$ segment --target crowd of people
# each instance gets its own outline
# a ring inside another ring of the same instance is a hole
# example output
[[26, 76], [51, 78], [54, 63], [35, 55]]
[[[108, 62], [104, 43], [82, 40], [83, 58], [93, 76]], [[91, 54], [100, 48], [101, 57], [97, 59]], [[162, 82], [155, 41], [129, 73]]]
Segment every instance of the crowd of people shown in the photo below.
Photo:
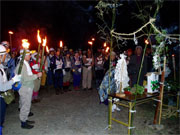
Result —
[[[47, 86], [54, 86], [56, 96], [65, 92], [73, 90], [75, 91], [80, 90], [84, 91], [91, 90], [95, 87], [98, 89], [102, 81], [105, 74], [108, 70], [110, 66], [115, 67], [119, 57], [116, 53], [118, 52], [107, 52], [103, 49], [98, 49], [96, 53], [93, 53], [91, 48], [85, 51], [83, 51], [80, 49], [74, 51], [66, 46], [62, 49], [63, 48], [50, 48], [48, 53], [44, 57], [44, 61], [42, 71], [40, 69], [41, 59], [41, 51], [38, 55], [38, 51], [31, 51], [27, 50], [26, 53], [24, 63], [22, 70], [21, 75], [17, 75], [20, 63], [23, 53], [23, 49], [21, 49], [19, 54], [15, 49], [10, 51], [8, 42], [2, 42], [0, 46], [0, 87], [1, 93], [12, 88], [13, 83], [20, 81], [22, 85], [19, 91], [19, 109], [20, 113], [19, 117], [21, 121], [21, 127], [27, 129], [33, 128], [34, 121], [29, 121], [28, 117], [34, 114], [30, 111], [31, 103], [36, 103], [41, 101], [38, 96], [40, 87]], [[135, 51], [128, 49], [125, 53], [127, 56], [128, 72], [130, 80], [129, 84], [132, 86], [137, 83], [137, 78], [140, 66], [142, 55], [142, 46], [136, 46]], [[148, 72], [152, 70], [152, 60], [151, 51], [148, 47], [146, 55], [144, 59], [142, 71], [140, 78], [139, 85], [143, 85], [144, 76], [148, 70]], [[0, 95], [1, 103], [1, 131], [3, 124], [5, 115], [6, 105], [3, 99], [3, 96]], [[73, 89], [69, 86], [73, 85]]]

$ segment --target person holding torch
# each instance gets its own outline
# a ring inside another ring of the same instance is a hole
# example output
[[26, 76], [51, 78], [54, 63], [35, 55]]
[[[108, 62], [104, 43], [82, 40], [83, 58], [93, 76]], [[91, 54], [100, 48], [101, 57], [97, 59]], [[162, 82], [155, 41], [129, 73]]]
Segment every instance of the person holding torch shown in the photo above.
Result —
[[[7, 81], [7, 79], [6, 74], [2, 65], [2, 62], [0, 65], [0, 135], [2, 135], [2, 131], [3, 125], [5, 119], [6, 105], [4, 98], [2, 94], [6, 92], [6, 91], [11, 89], [13, 84], [16, 82], [19, 82], [21, 79], [21, 75], [15, 75], [11, 80]], [[6, 55], [7, 52], [5, 47], [4, 46], [0, 44], [0, 62], [3, 58], [5, 54]]]
[[[33, 125], [30, 125], [36, 123], [33, 121], [28, 121], [28, 116], [30, 112], [32, 96], [34, 85], [34, 80], [41, 77], [42, 75], [42, 73], [41, 72], [37, 74], [33, 74], [30, 66], [29, 63], [31, 57], [30, 55], [30, 51], [26, 49], [28, 49], [29, 43], [28, 44], [27, 40], [24, 40], [22, 44], [24, 49], [20, 51], [22, 51], [26, 53], [21, 53], [22, 59], [23, 61], [18, 64], [16, 69], [15, 72], [17, 73], [19, 72], [19, 68], [21, 69], [21, 73], [22, 77], [21, 82], [22, 85], [19, 91], [20, 101], [20, 112], [19, 116], [21, 121], [21, 127], [25, 129], [30, 129], [34, 127]], [[24, 57], [24, 61], [23, 59]]]

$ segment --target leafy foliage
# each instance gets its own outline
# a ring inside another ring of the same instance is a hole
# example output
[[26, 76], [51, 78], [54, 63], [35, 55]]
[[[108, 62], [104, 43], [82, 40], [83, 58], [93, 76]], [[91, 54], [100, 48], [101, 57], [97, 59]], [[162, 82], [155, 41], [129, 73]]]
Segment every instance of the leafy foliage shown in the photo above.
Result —
[[144, 92], [144, 87], [137, 84], [135, 84], [132, 88], [128, 86], [129, 87], [124, 88], [124, 91], [128, 91], [132, 93], [133, 94], [138, 94], [142, 95]]

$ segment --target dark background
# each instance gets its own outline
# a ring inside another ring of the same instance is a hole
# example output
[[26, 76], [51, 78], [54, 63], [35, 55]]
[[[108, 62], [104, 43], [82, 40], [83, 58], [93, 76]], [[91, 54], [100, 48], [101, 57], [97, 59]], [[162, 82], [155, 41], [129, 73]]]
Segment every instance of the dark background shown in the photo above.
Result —
[[[95, 5], [97, 5], [98, 1], [77, 1], [73, 0], [65, 1], [47, 1], [41, 0], [43, 1], [1, 1], [1, 32], [0, 41], [6, 40], [9, 41], [9, 37], [8, 32], [10, 30], [14, 31], [14, 35], [12, 35], [13, 47], [19, 48], [17, 47], [21, 45], [21, 39], [25, 38], [29, 39], [31, 45], [31, 49], [37, 49], [37, 45], [38, 45], [36, 36], [37, 32], [37, 29], [40, 29], [42, 38], [47, 35], [48, 42], [47, 46], [57, 48], [59, 45], [59, 41], [62, 40], [64, 41], [64, 45], [68, 45], [68, 48], [79, 49], [77, 48], [86, 49], [88, 46], [87, 41], [94, 37], [96, 38], [95, 46], [94, 49], [101, 46], [104, 41], [99, 39], [99, 35], [97, 35], [98, 29], [96, 23], [100, 23], [96, 15], [97, 10], [95, 9]], [[137, 6], [134, 1], [121, 0], [123, 5], [121, 6], [117, 17], [116, 26], [118, 32], [126, 32], [124, 33], [132, 32], [136, 30], [144, 24], [136, 18], [132, 18], [132, 12], [138, 12]], [[165, 1], [161, 10], [160, 10], [158, 23], [156, 24], [163, 28], [172, 29], [171, 33], [179, 33], [179, 1], [175, 0], [171, 1]], [[138, 1], [142, 7], [148, 4], [152, 3], [152, 1]], [[130, 46], [134, 44], [132, 41], [127, 43]]]

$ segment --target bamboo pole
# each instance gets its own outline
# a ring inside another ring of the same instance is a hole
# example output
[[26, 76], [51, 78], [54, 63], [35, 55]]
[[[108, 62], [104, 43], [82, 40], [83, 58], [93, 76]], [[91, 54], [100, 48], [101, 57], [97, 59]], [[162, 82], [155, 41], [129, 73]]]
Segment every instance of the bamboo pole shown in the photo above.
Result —
[[160, 92], [160, 94], [158, 99], [159, 101], [156, 107], [156, 109], [153, 123], [156, 124], [157, 124], [158, 112], [160, 111], [159, 121], [161, 116], [162, 110], [163, 95], [164, 84], [165, 76], [165, 69], [166, 57], [164, 57], [164, 66], [161, 77]]

